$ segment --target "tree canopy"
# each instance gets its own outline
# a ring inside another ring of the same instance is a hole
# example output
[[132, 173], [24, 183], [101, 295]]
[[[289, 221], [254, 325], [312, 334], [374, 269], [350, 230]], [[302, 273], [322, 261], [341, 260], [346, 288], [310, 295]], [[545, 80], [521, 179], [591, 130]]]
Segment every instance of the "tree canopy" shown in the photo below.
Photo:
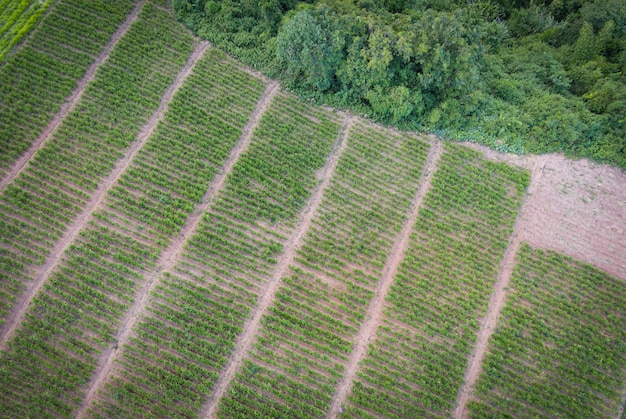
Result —
[[562, 151], [571, 156], [584, 156], [626, 167], [626, 0], [273, 0], [174, 0], [173, 4], [178, 17], [199, 34], [305, 97], [335, 106], [353, 109], [384, 123], [431, 132], [447, 138], [483, 143], [500, 150], [522, 153]]

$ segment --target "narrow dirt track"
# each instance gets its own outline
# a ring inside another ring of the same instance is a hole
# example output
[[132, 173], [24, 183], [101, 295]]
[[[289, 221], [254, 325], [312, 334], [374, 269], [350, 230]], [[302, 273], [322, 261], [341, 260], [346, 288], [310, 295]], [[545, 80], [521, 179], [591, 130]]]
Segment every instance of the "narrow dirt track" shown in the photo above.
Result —
[[615, 419], [622, 419], [622, 415], [623, 416], [626, 403], [626, 385], [622, 391], [621, 405], [620, 406], [618, 409], [617, 416], [616, 414]]
[[158, 108], [144, 126], [131, 146], [106, 179], [102, 181], [72, 224], [50, 252], [35, 279], [19, 301], [3, 326], [0, 330], [0, 351], [5, 349], [8, 342], [23, 319], [28, 308], [34, 298], [48, 279], [65, 251], [87, 224], [91, 217], [92, 213], [98, 209], [107, 193], [125, 171], [137, 153], [145, 144], [153, 132], [166, 110], [170, 101], [191, 71], [196, 62], [204, 52], [208, 44], [202, 41], [190, 56], [186, 64], [163, 96]]
[[[128, 341], [135, 326], [142, 317], [149, 302], [150, 296], [158, 284], [162, 273], [173, 269], [186, 242], [195, 233], [201, 220], [203, 213], [208, 210], [223, 187], [225, 180], [242, 153], [247, 149], [252, 137], [253, 132], [278, 90], [279, 85], [276, 81], [267, 86], [235, 146], [231, 151], [223, 167], [210, 184], [200, 204], [196, 205], [194, 211], [179, 234], [163, 252], [156, 263], [157, 268], [147, 276], [145, 283], [135, 298], [135, 302], [130, 309], [119, 330], [116, 341], [116, 348], [123, 348]], [[99, 389], [103, 387], [119, 352], [118, 350], [109, 349], [102, 353], [95, 373], [91, 380], [83, 402], [76, 415], [77, 418], [83, 418], [97, 396]]]
[[106, 61], [111, 52], [118, 42], [126, 33], [130, 26], [137, 18], [140, 11], [147, 0], [140, 0], [119, 28], [113, 35], [108, 43], [94, 62], [88, 68], [85, 74], [69, 97], [66, 100], [57, 113], [37, 138], [15, 163], [0, 181], [0, 192], [20, 174], [41, 147], [45, 144], [68, 114], [73, 110], [80, 100], [84, 92], [86, 87], [95, 77], [97, 69]]
[[332, 418], [337, 417], [341, 412], [342, 406], [352, 387], [360, 363], [366, 355], [367, 348], [374, 337], [377, 329], [381, 322], [384, 302], [394, 278], [408, 248], [410, 236], [416, 221], [422, 202], [430, 187], [437, 163], [443, 151], [443, 146], [440, 140], [435, 140], [427, 158], [416, 194], [411, 203], [407, 217], [400, 233], [397, 237], [383, 269], [382, 274], [367, 312], [366, 317], [355, 340], [355, 345], [349, 359], [344, 375], [337, 388], [327, 417]]
[[547, 156], [537, 156], [534, 167], [531, 173], [531, 182], [527, 190], [514, 225], [514, 229], [501, 264], [494, 290], [491, 296], [486, 316], [482, 321], [478, 335], [476, 346], [469, 360], [469, 365], [464, 377], [464, 383], [458, 393], [456, 407], [453, 416], [458, 419], [468, 417], [469, 413], [466, 408], [468, 401], [472, 397], [477, 379], [481, 373], [483, 360], [487, 350], [489, 339], [495, 330], [499, 314], [504, 305], [506, 292], [515, 264], [515, 259], [521, 244], [521, 232], [526, 221], [525, 212], [540, 183], [547, 160]]
[[329, 184], [341, 155], [347, 144], [347, 138], [354, 120], [354, 116], [347, 116], [340, 128], [338, 137], [330, 156], [322, 171], [323, 180], [314, 189], [302, 212], [296, 227], [285, 245], [285, 250], [278, 260], [277, 265], [267, 286], [251, 316], [244, 325], [242, 334], [236, 339], [235, 348], [219, 377], [209, 398], [201, 411], [201, 418], [212, 418], [216, 416], [219, 403], [239, 369], [259, 329], [262, 316], [268, 311], [280, 286], [282, 278], [293, 261], [297, 251], [301, 246], [305, 235], [320, 204], [325, 190]]

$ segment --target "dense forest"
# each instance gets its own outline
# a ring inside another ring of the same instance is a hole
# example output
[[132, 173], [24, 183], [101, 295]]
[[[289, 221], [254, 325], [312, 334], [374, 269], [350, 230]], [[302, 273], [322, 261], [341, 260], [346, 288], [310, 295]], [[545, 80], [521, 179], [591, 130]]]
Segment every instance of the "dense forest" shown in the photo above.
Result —
[[626, 0], [310, 0], [174, 0], [173, 5], [179, 18], [197, 33], [269, 76], [280, 79], [283, 85], [307, 98], [341, 108], [350, 108], [386, 124], [433, 133], [445, 138], [483, 143], [499, 150], [520, 153], [562, 151], [571, 156], [584, 156], [626, 167]]

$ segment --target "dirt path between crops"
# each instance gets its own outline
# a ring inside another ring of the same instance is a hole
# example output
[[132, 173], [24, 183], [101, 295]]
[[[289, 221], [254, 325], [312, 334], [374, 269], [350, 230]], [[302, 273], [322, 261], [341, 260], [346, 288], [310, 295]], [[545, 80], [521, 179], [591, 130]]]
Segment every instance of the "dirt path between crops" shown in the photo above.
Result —
[[468, 418], [467, 404], [473, 393], [477, 379], [481, 372], [483, 359], [486, 353], [489, 339], [495, 330], [499, 314], [504, 305], [506, 293], [515, 264], [515, 259], [522, 241], [522, 231], [526, 220], [525, 215], [529, 209], [530, 203], [537, 192], [547, 160], [547, 156], [534, 156], [534, 166], [531, 172], [531, 182], [525, 194], [504, 256], [501, 264], [494, 290], [491, 296], [486, 316], [482, 320], [475, 349], [469, 358], [469, 366], [465, 373], [464, 382], [458, 394], [454, 414], [454, 418]]
[[78, 83], [75, 89], [62, 105], [57, 113], [37, 138], [15, 163], [0, 181], [0, 192], [22, 172], [37, 152], [48, 140], [57, 129], [64, 119], [76, 106], [80, 100], [88, 84], [95, 78], [96, 72], [101, 65], [107, 60], [111, 52], [118, 42], [126, 33], [131, 25], [138, 17], [140, 11], [147, 0], [140, 0], [122, 24], [113, 35], [110, 40], [97, 58], [88, 68], [84, 76]]
[[622, 419], [623, 414], [624, 414], [626, 403], [626, 387], [624, 387], [624, 389], [622, 391], [621, 403], [618, 409], [617, 416], [616, 414], [615, 419]]
[[297, 225], [284, 247], [286, 249], [279, 258], [271, 278], [252, 313], [252, 315], [244, 325], [242, 334], [238, 336], [235, 342], [235, 348], [220, 375], [207, 401], [201, 411], [201, 418], [215, 418], [219, 403], [243, 362], [245, 356], [259, 331], [261, 318], [266, 313], [273, 302], [274, 297], [280, 286], [282, 278], [293, 261], [298, 250], [302, 246], [304, 237], [321, 202], [324, 192], [328, 186], [337, 166], [339, 159], [347, 145], [347, 139], [355, 118], [347, 114], [340, 128], [338, 136], [330, 156], [323, 169], [323, 178], [314, 189], [301, 214]]
[[376, 331], [382, 320], [383, 306], [390, 287], [409, 246], [409, 240], [415, 224], [423, 200], [430, 188], [437, 164], [443, 151], [443, 146], [441, 141], [435, 139], [432, 145], [427, 158], [416, 194], [411, 203], [408, 215], [388, 257], [366, 315], [358, 334], [343, 377], [338, 386], [329, 411], [326, 417], [334, 418], [343, 412], [342, 406], [351, 390], [360, 363], [366, 355], [367, 349], [374, 338]]
[[[122, 348], [127, 344], [136, 325], [141, 319], [149, 303], [150, 297], [157, 286], [162, 273], [172, 271], [186, 242], [193, 236], [199, 225], [203, 215], [212, 205], [217, 195], [222, 191], [227, 177], [240, 157], [247, 149], [251, 141], [253, 132], [258, 125], [262, 116], [269, 107], [279, 88], [278, 82], [273, 82], [268, 85], [258, 101], [256, 107], [244, 128], [238, 141], [231, 151], [222, 168], [209, 185], [206, 192], [201, 201], [195, 208], [193, 213], [189, 216], [185, 225], [179, 234], [161, 254], [156, 264], [156, 268], [147, 276], [144, 284], [134, 299], [134, 303], [129, 310], [119, 329], [114, 348], [109, 348], [101, 354], [96, 371], [91, 379], [84, 399], [76, 415], [77, 419], [85, 417], [88, 409], [98, 397], [98, 393], [110, 375], [113, 364]], [[210, 43], [204, 42], [203, 52]]]
[[167, 109], [169, 103], [176, 92], [190, 73], [195, 63], [203, 54], [208, 43], [201, 42], [190, 56], [187, 62], [163, 96], [159, 106], [139, 133], [136, 140], [125, 153], [125, 157], [118, 161], [114, 169], [105, 180], [101, 182], [73, 223], [51, 250], [36, 277], [22, 297], [16, 304], [14, 309], [0, 330], [0, 351], [5, 349], [8, 342], [23, 319], [27, 310], [33, 299], [44, 285], [65, 251], [87, 224], [91, 217], [92, 213], [100, 207], [108, 191], [118, 180], [132, 161], [139, 150], [144, 146]]

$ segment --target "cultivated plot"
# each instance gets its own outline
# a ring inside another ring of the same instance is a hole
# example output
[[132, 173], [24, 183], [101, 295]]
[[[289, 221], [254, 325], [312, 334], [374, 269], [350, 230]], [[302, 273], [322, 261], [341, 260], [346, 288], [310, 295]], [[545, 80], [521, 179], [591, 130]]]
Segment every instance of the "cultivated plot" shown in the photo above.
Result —
[[295, 256], [295, 261], [284, 274], [281, 286], [265, 316], [257, 339], [220, 406], [219, 416], [240, 417], [259, 415], [266, 417], [322, 417], [328, 411], [337, 385], [342, 376], [361, 323], [364, 318], [392, 244], [400, 231], [419, 183], [429, 144], [411, 136], [394, 135], [359, 122], [352, 129], [327, 191], [302, 243]]
[[140, 133], [143, 126], [157, 109], [162, 96], [174, 80], [193, 48], [195, 41], [183, 27], [173, 25], [169, 14], [147, 4], [142, 11], [139, 18], [113, 51], [108, 61], [100, 68], [94, 81], [88, 87], [76, 109], [68, 115], [52, 138], [36, 155], [25, 170], [3, 190], [0, 196], [0, 324], [6, 323], [15, 303], [18, 309], [24, 291], [42, 271], [42, 265], [52, 263], [55, 249], [63, 248], [62, 239], [84, 209], [102, 195], [107, 187], [103, 181]]
[[[623, 174], [555, 156], [493, 157], [540, 172], [530, 189], [528, 171], [485, 159], [467, 148], [389, 130], [345, 114], [305, 103], [192, 35], [172, 19], [169, 0], [20, 0], [0, 0], [0, 20], [13, 16], [0, 30], [0, 417], [379, 417], [522, 416], [611, 417], [617, 415], [626, 379], [626, 287], [623, 282], [557, 253], [533, 248], [547, 247], [589, 262], [619, 278], [624, 277]], [[504, 297], [488, 309], [497, 314], [506, 300], [477, 384], [472, 380], [467, 393], [459, 391], [473, 355], [477, 372], [491, 327], [477, 344], [478, 327], [497, 323], [484, 320], [490, 297]], [[25, 28], [50, 3], [45, 15], [20, 45], [3, 58], [6, 41], [19, 25]], [[516, 248], [524, 240], [507, 294], [494, 287], [499, 270], [509, 274]], [[460, 393], [470, 400], [464, 411], [452, 412]], [[524, 215], [517, 215], [524, 196]]]
[[[90, 415], [98, 417], [150, 415], [163, 416], [194, 416], [199, 414], [202, 402], [207, 399], [234, 347], [236, 339], [266, 286], [302, 209], [316, 183], [315, 174], [324, 165], [338, 132], [337, 115], [300, 103], [291, 96], [279, 93], [261, 120], [247, 151], [242, 154], [229, 176], [224, 187], [187, 243], [176, 266], [170, 271], [164, 272], [148, 306], [144, 317], [138, 324], [128, 345], [123, 348], [109, 380]], [[250, 110], [240, 108], [241, 116], [250, 114]], [[236, 69], [230, 68], [227, 73], [237, 73]], [[225, 89], [240, 90], [234, 85]]]
[[[98, 0], [86, 2], [82, 0], [62, 0], [54, 4], [25, 43], [3, 62], [0, 54], [0, 150], [0, 179], [4, 176], [14, 162], [36, 139], [76, 86], [78, 82], [103, 49], [113, 34], [133, 8], [135, 0]], [[34, 10], [34, 4], [43, 3], [38, 1], [21, 1], [18, 3], [32, 3], [29, 10]]]
[[517, 259], [517, 263], [507, 294], [507, 301], [499, 319], [495, 335], [491, 337], [488, 350], [477, 385], [474, 400], [469, 403], [470, 417], [493, 417], [505, 415], [515, 417], [616, 417], [626, 376], [626, 314], [626, 284], [590, 266], [575, 261], [556, 252], [539, 250], [523, 244]]
[[362, 363], [344, 411], [346, 417], [405, 417], [450, 416], [479, 327], [479, 318], [484, 316], [500, 262], [504, 254], [529, 177], [526, 171], [487, 161], [478, 154], [463, 147], [448, 145], [442, 156], [429, 193], [424, 199], [405, 258], [391, 287], [384, 310], [383, 321], [376, 334], [376, 339]]
[[[176, 123], [167, 121], [158, 127], [157, 132], [137, 155], [130, 168], [119, 180], [93, 218], [66, 250], [50, 275], [42, 278], [43, 286], [30, 305], [23, 320], [6, 346], [7, 335], [3, 335], [0, 380], [3, 390], [0, 400], [1, 412], [12, 417], [61, 415], [68, 416], [80, 404], [81, 389], [88, 381], [96, 366], [99, 351], [112, 344], [120, 320], [133, 299], [145, 271], [150, 269], [163, 247], [179, 230], [228, 152], [228, 140], [235, 141], [239, 134], [235, 129], [223, 129], [223, 136], [216, 139], [220, 147], [201, 134], [204, 143], [176, 132]], [[131, 29], [127, 54], [133, 51], [133, 45], [158, 47], [159, 43], [180, 41], [180, 51], [188, 50], [193, 43], [188, 33], [169, 31], [170, 17], [149, 6], [142, 14], [135, 32]], [[169, 73], [178, 60], [160, 50], [161, 59], [172, 62], [171, 67], [154, 57], [151, 65], [163, 65], [161, 69], [142, 84], [157, 90], [151, 79], [159, 80], [163, 87], [171, 80]], [[115, 95], [93, 100], [100, 106], [111, 105], [107, 100]], [[180, 106], [171, 112], [174, 119], [181, 116]], [[98, 86], [107, 86], [105, 77], [95, 80]], [[170, 137], [175, 132], [179, 141], [173, 147]], [[120, 124], [136, 125], [118, 115]], [[179, 171], [184, 164], [189, 164], [184, 177]], [[142, 60], [135, 60], [140, 69], [146, 65]], [[85, 159], [98, 157], [96, 149]], [[137, 107], [141, 115], [150, 108]], [[101, 117], [115, 118], [111, 112]], [[163, 25], [158, 32], [153, 31], [159, 24]], [[95, 86], [93, 92], [104, 92]], [[179, 96], [184, 105], [186, 96]]]

